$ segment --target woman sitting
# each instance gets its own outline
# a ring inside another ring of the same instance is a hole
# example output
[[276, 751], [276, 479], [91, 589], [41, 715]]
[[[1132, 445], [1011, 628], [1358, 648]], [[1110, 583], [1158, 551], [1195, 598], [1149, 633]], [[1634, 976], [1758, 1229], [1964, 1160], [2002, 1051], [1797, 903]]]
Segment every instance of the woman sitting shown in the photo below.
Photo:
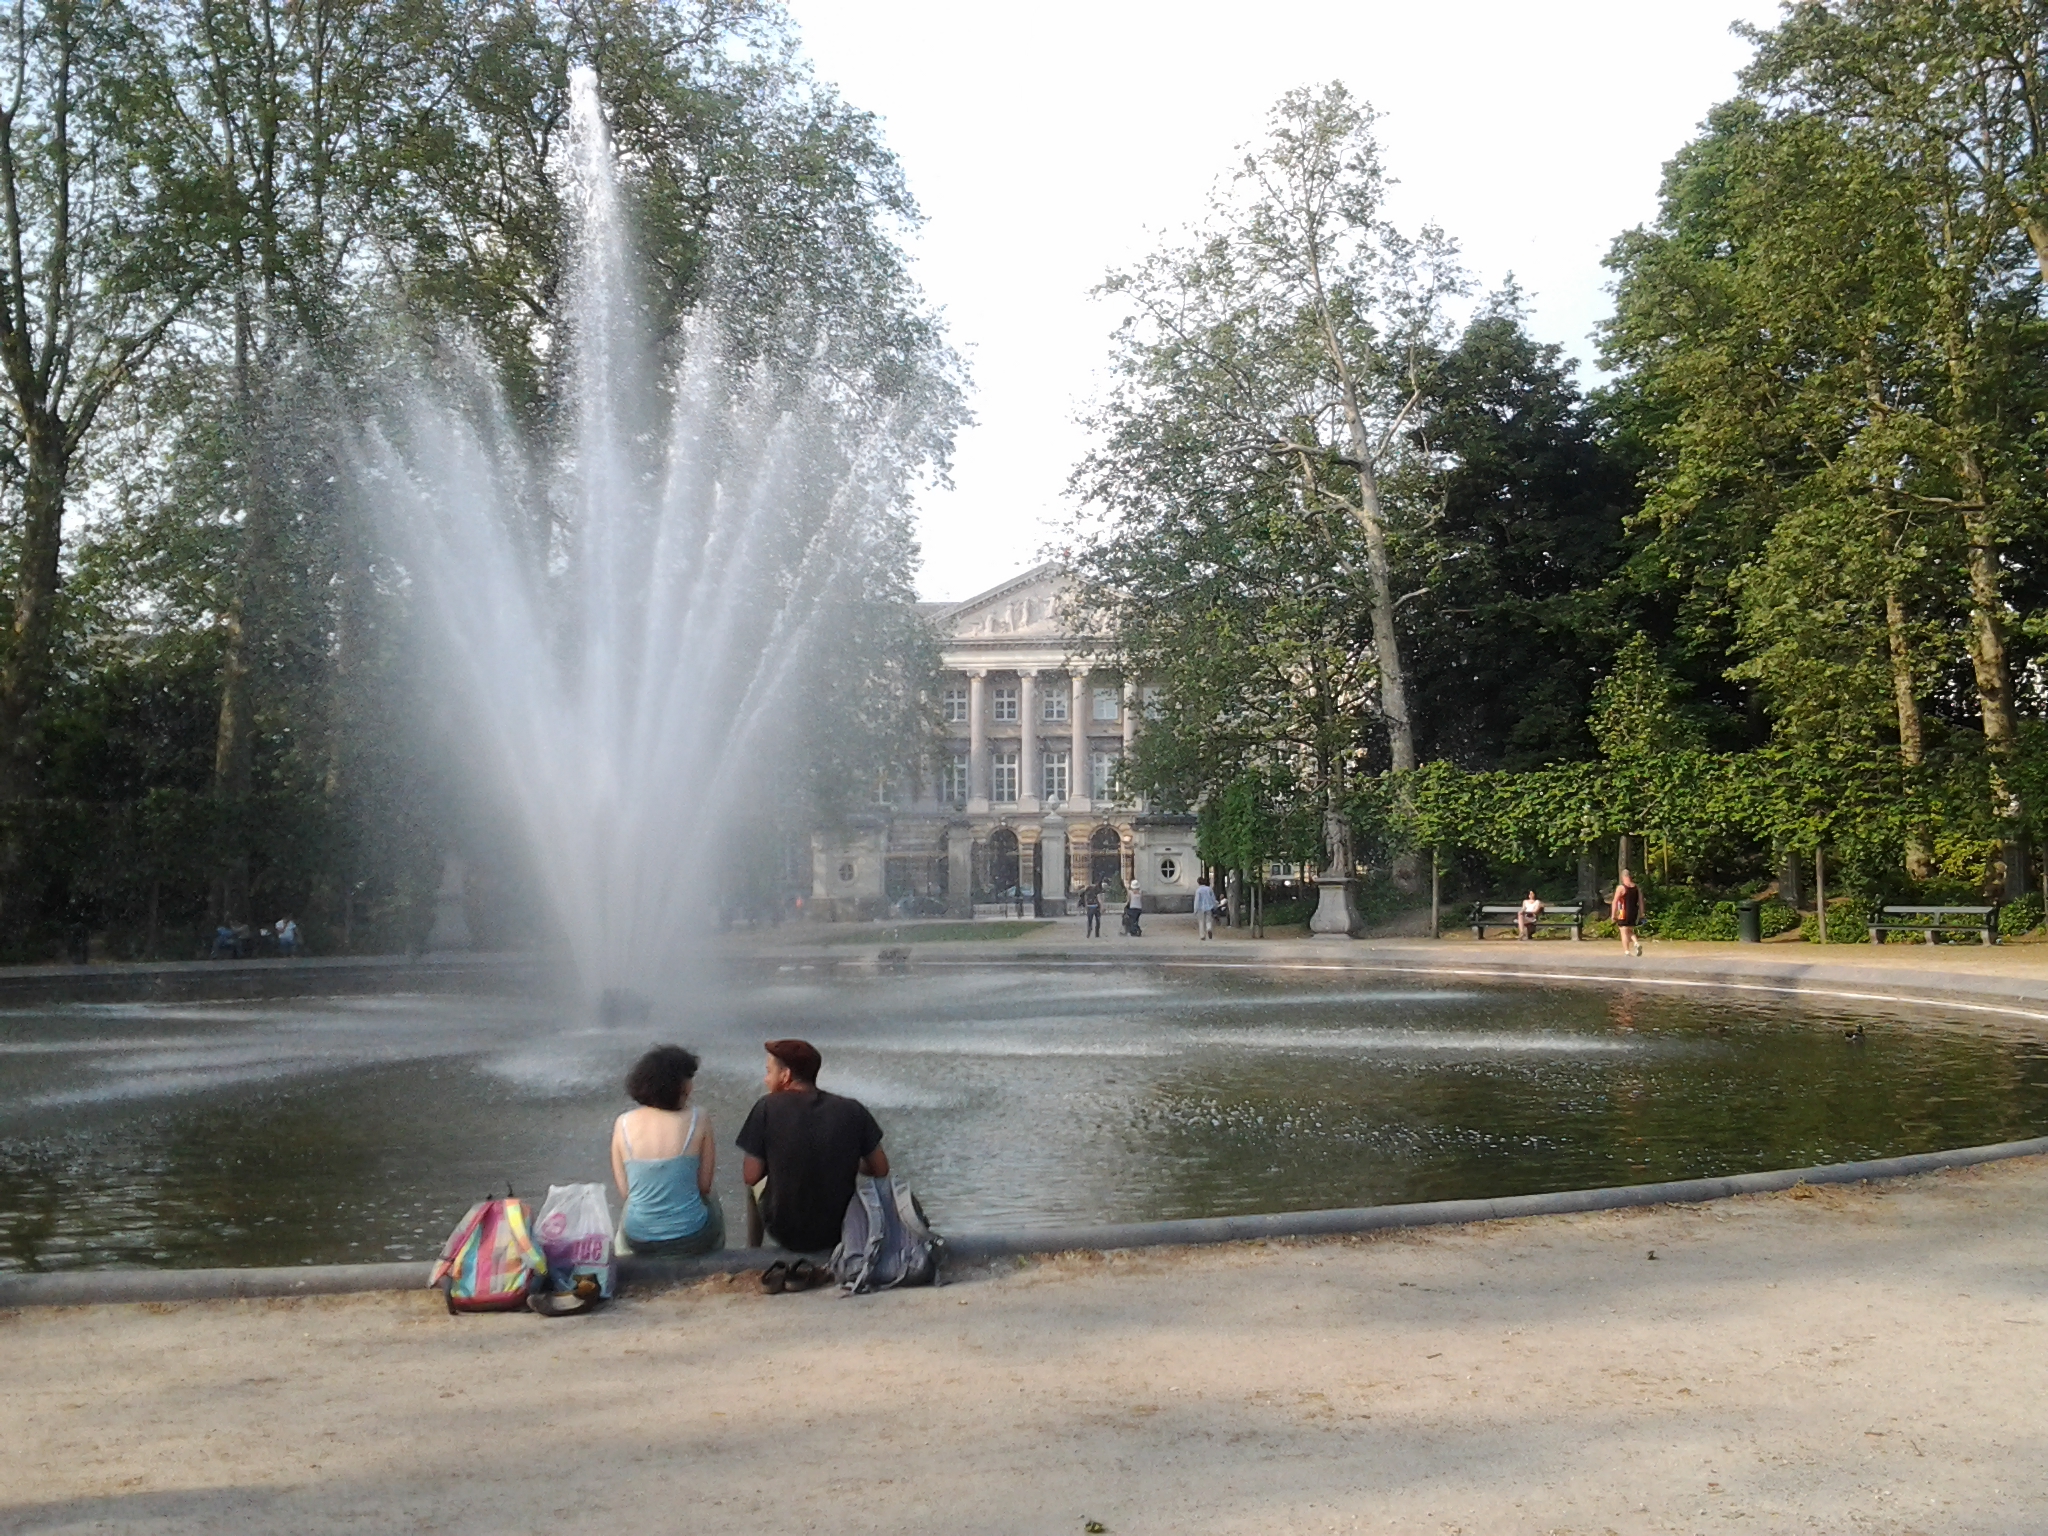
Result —
[[710, 1120], [693, 1107], [684, 1113], [700, 1061], [693, 1053], [672, 1044], [650, 1049], [627, 1074], [626, 1092], [642, 1106], [618, 1116], [610, 1145], [615, 1183], [626, 1201], [617, 1248], [622, 1255], [683, 1256], [711, 1253], [724, 1247], [724, 1224], [720, 1205], [710, 1196], [715, 1168], [715, 1151]]
[[1542, 915], [1545, 909], [1544, 904], [1531, 889], [1520, 906], [1517, 916], [1517, 925], [1519, 936], [1524, 941], [1532, 940], [1537, 921]]

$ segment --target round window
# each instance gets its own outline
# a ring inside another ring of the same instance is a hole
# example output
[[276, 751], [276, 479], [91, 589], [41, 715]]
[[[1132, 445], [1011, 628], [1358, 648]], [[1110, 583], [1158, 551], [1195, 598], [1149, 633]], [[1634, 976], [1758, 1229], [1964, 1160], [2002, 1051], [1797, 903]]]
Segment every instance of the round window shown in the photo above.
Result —
[[1159, 868], [1160, 877], [1163, 882], [1174, 882], [1177, 877], [1177, 862], [1172, 856], [1160, 859]]
[[845, 861], [839, 867], [839, 879], [843, 882], [852, 882], [855, 877], [855, 865], [850, 861]]

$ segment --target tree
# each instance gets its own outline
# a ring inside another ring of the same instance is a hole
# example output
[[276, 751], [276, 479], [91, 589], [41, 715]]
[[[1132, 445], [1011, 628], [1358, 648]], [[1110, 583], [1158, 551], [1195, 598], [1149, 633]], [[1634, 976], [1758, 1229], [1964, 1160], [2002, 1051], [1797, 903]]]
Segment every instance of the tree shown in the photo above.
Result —
[[1465, 287], [1451, 242], [1434, 228], [1409, 241], [1382, 220], [1384, 178], [1369, 105], [1355, 102], [1340, 83], [1289, 91], [1272, 110], [1267, 143], [1246, 155], [1235, 188], [1244, 200], [1237, 209], [1218, 208], [1235, 227], [1243, 272], [1265, 303], [1298, 316], [1324, 363], [1334, 434], [1295, 447], [1303, 456], [1333, 458], [1356, 479], [1356, 498], [1345, 498], [1329, 479], [1318, 480], [1313, 494], [1345, 507], [1364, 533], [1371, 624], [1391, 766], [1397, 773], [1416, 766], [1415, 723], [1397, 631], [1387, 512], [1381, 493], [1393, 437], [1422, 395], [1421, 365], [1441, 336], [1441, 302]]
[[1367, 110], [1337, 85], [1288, 93], [1273, 110], [1270, 134], [1215, 196], [1205, 227], [1102, 286], [1129, 307], [1115, 339], [1115, 383], [1094, 421], [1101, 442], [1074, 474], [1075, 491], [1105, 511], [1105, 529], [1075, 555], [1088, 594], [1120, 638], [1125, 667], [1162, 685], [1162, 713], [1138, 738], [1132, 783], [1182, 804], [1251, 770], [1330, 821], [1329, 845], [1346, 844], [1347, 783], [1381, 750], [1385, 766], [1413, 766], [1416, 733], [1395, 624], [1395, 544], [1384, 487], [1414, 441], [1400, 429], [1414, 415], [1425, 372], [1442, 350], [1444, 297], [1462, 287], [1449, 242], [1433, 230], [1410, 242], [1379, 219], [1382, 179]]
[[1612, 652], [1617, 619], [1612, 585], [1629, 553], [1621, 525], [1637, 501], [1628, 466], [1599, 439], [1600, 422], [1581, 397], [1558, 347], [1537, 344], [1523, 327], [1516, 293], [1497, 294], [1427, 374], [1431, 385], [1415, 416], [1415, 452], [1391, 487], [1394, 500], [1412, 508], [1400, 585], [1427, 596], [1403, 609], [1411, 694], [1419, 701], [1418, 748], [1424, 759], [1448, 758], [1472, 767], [1528, 767], [1589, 754], [1585, 723], [1589, 691]]
[[65, 516], [75, 468], [104, 409], [192, 305], [214, 274], [206, 245], [216, 196], [175, 109], [171, 75], [150, 12], [109, 0], [18, 0], [0, 16], [0, 40], [9, 64], [0, 93], [0, 386], [7, 404], [3, 467], [21, 508], [6, 597], [9, 621], [0, 655], [0, 801], [32, 795], [39, 771], [41, 717], [53, 678]]
[[[1883, 732], [1911, 771], [1925, 755], [1922, 699], [1932, 673], [1920, 654], [1959, 620], [1974, 675], [1982, 733], [1995, 763], [2010, 756], [2014, 735], [2002, 580], [1989, 528], [2019, 529], [2032, 499], [2031, 423], [2041, 384], [2028, 270], [2016, 277], [1992, 229], [1953, 199], [1930, 208], [1926, 179], [1903, 174], [1830, 119], [1743, 100], [1717, 111], [1706, 134], [1671, 165], [1658, 229], [1624, 237], [1611, 260], [1621, 274], [1608, 357], [1628, 371], [1626, 396], [1652, 460], [1648, 509], [1666, 565], [1691, 573], [1696, 645], [1748, 653], [1730, 675], [1758, 685], [1781, 730], [1795, 737]], [[1926, 838], [1916, 833], [1906, 852], [1916, 869], [1926, 868]]]
[[2001, 379], [2038, 352], [2027, 332], [2048, 267], [2048, 9], [2035, 0], [1839, 0], [1797, 7], [1774, 32], [1754, 34], [1760, 51], [1746, 79], [1751, 90], [1787, 115], [1809, 114], [1830, 123], [1855, 154], [1875, 162], [1914, 216], [1928, 311], [1921, 334], [1941, 369], [1945, 493], [1938, 500], [1960, 521], [1971, 600], [1967, 638], [1984, 739], [1993, 767], [1992, 793], [2013, 825], [2006, 839], [2008, 896], [2027, 890], [2017, 765], [2020, 737], [2004, 549], [2026, 533], [2039, 497], [2030, 484], [2036, 455], [2015, 442], [2031, 424], [2025, 400], [2000, 387]]

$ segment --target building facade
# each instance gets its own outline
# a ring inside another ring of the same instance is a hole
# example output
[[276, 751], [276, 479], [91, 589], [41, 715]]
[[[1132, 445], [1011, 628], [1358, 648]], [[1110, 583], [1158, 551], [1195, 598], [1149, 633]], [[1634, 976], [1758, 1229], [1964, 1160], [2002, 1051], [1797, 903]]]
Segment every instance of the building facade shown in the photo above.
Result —
[[918, 914], [966, 917], [1018, 911], [1063, 916], [1084, 884], [1127, 888], [1136, 880], [1148, 911], [1188, 911], [1197, 877], [1192, 816], [1154, 814], [1142, 803], [1120, 798], [1114, 781], [1149, 703], [1145, 686], [1104, 668], [1102, 638], [1079, 634], [1066, 622], [1067, 582], [1061, 566], [1047, 563], [966, 601], [927, 609], [943, 633], [937, 701], [945, 733], [936, 765], [916, 783], [879, 783], [873, 808], [845, 829], [813, 836], [812, 912], [825, 919]]

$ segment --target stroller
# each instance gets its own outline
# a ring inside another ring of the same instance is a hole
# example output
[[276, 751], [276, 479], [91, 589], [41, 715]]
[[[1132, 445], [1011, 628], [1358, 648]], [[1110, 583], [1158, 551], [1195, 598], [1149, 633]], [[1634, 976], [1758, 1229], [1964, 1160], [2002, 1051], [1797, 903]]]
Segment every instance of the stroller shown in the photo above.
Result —
[[1122, 932], [1125, 936], [1143, 937], [1140, 925], [1141, 910], [1127, 904], [1122, 910]]

